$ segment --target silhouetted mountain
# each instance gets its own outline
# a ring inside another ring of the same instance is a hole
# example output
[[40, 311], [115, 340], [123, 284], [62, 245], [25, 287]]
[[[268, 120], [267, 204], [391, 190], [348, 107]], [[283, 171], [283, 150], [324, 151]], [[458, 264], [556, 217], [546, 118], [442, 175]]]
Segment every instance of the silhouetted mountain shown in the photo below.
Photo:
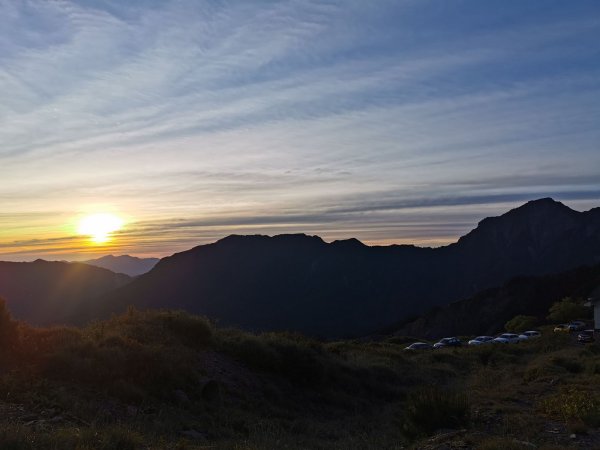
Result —
[[122, 273], [134, 277], [150, 271], [158, 262], [160, 258], [139, 258], [126, 255], [114, 256], [113, 254], [99, 258], [85, 261], [82, 261], [86, 264], [104, 268], [116, 273]]
[[550, 198], [530, 202], [499, 217], [484, 219], [476, 228], [454, 244], [436, 249], [405, 246], [369, 247], [355, 240], [326, 243], [318, 237], [302, 235], [260, 236], [230, 236], [213, 244], [205, 245], [162, 259], [153, 270], [108, 296], [87, 313], [89, 318], [120, 311], [130, 304], [143, 308], [179, 308], [218, 319], [221, 323], [256, 330], [294, 330], [315, 335], [330, 336], [361, 335], [423, 313], [432, 307], [468, 297], [484, 289], [497, 286], [518, 275], [538, 275], [556, 273], [576, 267], [600, 262], [600, 210], [596, 209], [583, 213], [577, 212]]
[[538, 317], [543, 322], [552, 304], [567, 296], [572, 296], [586, 298], [595, 287], [600, 286], [600, 264], [593, 267], [583, 267], [558, 274], [539, 277], [518, 277], [511, 280], [500, 288], [488, 289], [468, 299], [457, 301], [445, 306], [436, 307], [420, 317], [393, 328], [393, 334], [428, 339], [436, 339], [448, 336], [461, 335], [492, 335], [504, 330], [505, 323], [519, 314]]
[[66, 323], [72, 318], [75, 309], [80, 309], [82, 304], [91, 301], [97, 297], [126, 284], [131, 280], [127, 275], [114, 273], [108, 270], [79, 263], [55, 262], [37, 260], [33, 262], [0, 262], [0, 297], [5, 299], [10, 311], [15, 318], [39, 325]]

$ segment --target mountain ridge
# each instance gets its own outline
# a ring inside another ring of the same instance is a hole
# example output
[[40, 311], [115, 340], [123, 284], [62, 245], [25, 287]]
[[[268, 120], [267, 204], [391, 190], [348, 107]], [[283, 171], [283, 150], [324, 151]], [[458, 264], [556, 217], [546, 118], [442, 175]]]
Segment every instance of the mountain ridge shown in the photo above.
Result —
[[131, 278], [123, 274], [117, 274], [106, 269], [92, 266], [86, 264], [38, 259], [32, 262], [10, 262], [0, 261], [0, 297], [4, 298], [12, 315], [16, 318], [37, 325], [47, 325], [71, 323], [73, 318], [73, 312], [80, 308], [82, 304], [91, 301], [97, 297], [126, 284]]
[[383, 335], [391, 334], [399, 336], [413, 336], [420, 339], [438, 339], [446, 336], [461, 335], [493, 335], [504, 330], [504, 324], [517, 315], [535, 316], [542, 324], [552, 304], [567, 296], [585, 298], [600, 285], [600, 265], [586, 266], [556, 274], [531, 277], [519, 276], [512, 279], [501, 286], [484, 290], [471, 297], [433, 308], [421, 316], [381, 332]]
[[600, 262], [600, 216], [593, 211], [579, 212], [551, 199], [540, 199], [527, 203], [500, 216], [482, 220], [475, 229], [448, 246], [436, 248], [409, 246], [368, 246], [356, 240], [326, 242], [320, 237], [301, 234], [268, 236], [260, 235], [231, 235], [210, 244], [198, 246], [162, 259], [151, 271], [105, 297], [101, 303], [93, 305], [86, 315], [94, 317], [121, 311], [129, 304], [142, 308], [180, 308], [218, 320], [225, 324], [256, 331], [273, 330], [291, 330], [318, 336], [335, 337], [363, 335], [411, 316], [425, 313], [430, 308], [466, 298], [482, 290], [498, 286], [516, 276], [532, 276], [550, 274]]
[[80, 261], [83, 263], [94, 266], [104, 268], [116, 273], [123, 273], [129, 276], [134, 277], [147, 272], [153, 268], [160, 260], [159, 258], [140, 258], [128, 255], [111, 255], [113, 254], [90, 260]]

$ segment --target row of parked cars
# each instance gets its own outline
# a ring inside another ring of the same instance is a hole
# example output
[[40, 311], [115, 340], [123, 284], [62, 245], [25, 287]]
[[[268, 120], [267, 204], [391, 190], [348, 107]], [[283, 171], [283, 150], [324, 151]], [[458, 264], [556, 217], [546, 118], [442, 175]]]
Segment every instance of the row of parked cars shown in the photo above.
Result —
[[572, 332], [581, 331], [585, 329], [586, 325], [586, 323], [582, 321], [571, 321], [573, 322], [556, 325], [554, 329], [554, 332]]
[[[497, 336], [478, 336], [468, 341], [468, 346], [476, 346], [490, 344], [509, 344], [516, 343], [541, 337], [541, 332], [534, 330], [530, 330], [520, 334], [510, 333], [504, 333]], [[590, 329], [586, 329], [586, 323], [581, 321], [574, 321], [567, 324], [562, 324], [558, 325], [554, 328], [554, 332], [579, 332], [577, 338], [580, 343], [589, 343], [595, 341], [594, 330]], [[406, 347], [405, 350], [411, 351], [436, 349], [454, 347], [461, 347], [464, 343], [456, 337], [446, 337], [434, 344], [422, 342], [416, 342]]]
[[582, 343], [589, 343], [594, 341], [594, 329], [586, 329], [586, 323], [582, 321], [571, 321], [573, 322], [558, 325], [554, 328], [554, 332], [564, 332], [568, 333], [575, 332], [580, 332], [577, 336], [577, 340]]
[[[502, 344], [517, 343], [526, 340], [534, 339], [540, 337], [541, 333], [538, 331], [531, 330], [520, 334], [504, 333], [496, 337], [492, 336], [479, 336], [468, 341], [468, 346], [476, 346], [490, 344]], [[405, 348], [405, 350], [417, 350], [436, 349], [452, 347], [459, 347], [463, 345], [462, 341], [456, 337], [450, 337], [442, 339], [433, 345], [425, 342], [417, 342], [412, 344]]]

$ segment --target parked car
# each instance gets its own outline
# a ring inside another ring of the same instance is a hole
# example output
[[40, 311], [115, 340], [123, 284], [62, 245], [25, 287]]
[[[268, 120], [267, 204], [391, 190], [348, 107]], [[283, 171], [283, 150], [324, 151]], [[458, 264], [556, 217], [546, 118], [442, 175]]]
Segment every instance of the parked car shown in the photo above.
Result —
[[594, 341], [595, 339], [594, 334], [594, 330], [590, 329], [582, 331], [578, 334], [578, 341], [582, 343], [589, 343]]
[[442, 339], [438, 342], [433, 345], [434, 350], [435, 349], [451, 347], [458, 347], [462, 346], [462, 343], [458, 338], [454, 337], [447, 337], [449, 338], [444, 338]]
[[569, 323], [569, 330], [572, 331], [579, 331], [584, 330], [586, 326], [585, 322], [579, 321], [573, 321]]
[[473, 339], [468, 341], [468, 345], [475, 346], [487, 344], [493, 343], [492, 342], [494, 338], [493, 336], [478, 336]]
[[526, 331], [522, 333], [518, 336], [520, 340], [526, 340], [538, 338], [542, 335], [541, 334], [539, 331], [535, 331], [533, 330], [531, 331]]
[[433, 349], [432, 345], [428, 343], [418, 342], [416, 342], [406, 347], [404, 350], [410, 351], [431, 350]]
[[569, 332], [571, 331], [569, 325], [570, 324], [558, 324], [560, 325], [556, 325], [553, 331], [556, 332]]
[[509, 333], [505, 333], [493, 339], [492, 343], [501, 343], [505, 344], [512, 343], [519, 343], [520, 341], [519, 337], [517, 334]]

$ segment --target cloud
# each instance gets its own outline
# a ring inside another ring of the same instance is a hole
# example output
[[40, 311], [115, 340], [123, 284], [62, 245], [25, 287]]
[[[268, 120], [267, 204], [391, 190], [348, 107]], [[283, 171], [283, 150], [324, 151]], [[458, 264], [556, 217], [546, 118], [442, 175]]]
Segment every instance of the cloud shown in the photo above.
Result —
[[[384, 1], [375, 6], [361, 1], [202, 2], [188, 1], [144, 2], [40, 1], [18, 2], [0, 0], [0, 163], [3, 169], [0, 199], [7, 227], [0, 235], [0, 245], [20, 240], [18, 229], [29, 223], [27, 238], [47, 227], [53, 236], [65, 232], [65, 224], [86, 209], [108, 207], [131, 215], [131, 223], [155, 223], [151, 230], [129, 237], [129, 248], [160, 252], [228, 233], [233, 228], [253, 230], [313, 230], [334, 237], [355, 233], [361, 240], [447, 243], [498, 206], [550, 195], [587, 204], [599, 199], [600, 135], [600, 61], [593, 45], [600, 36], [594, 3], [545, 8], [542, 1], [498, 9], [472, 1], [440, 9], [436, 2]], [[195, 225], [169, 236], [174, 219]], [[401, 226], [404, 220], [414, 220], [423, 232]], [[466, 212], [457, 219], [458, 207]]]

